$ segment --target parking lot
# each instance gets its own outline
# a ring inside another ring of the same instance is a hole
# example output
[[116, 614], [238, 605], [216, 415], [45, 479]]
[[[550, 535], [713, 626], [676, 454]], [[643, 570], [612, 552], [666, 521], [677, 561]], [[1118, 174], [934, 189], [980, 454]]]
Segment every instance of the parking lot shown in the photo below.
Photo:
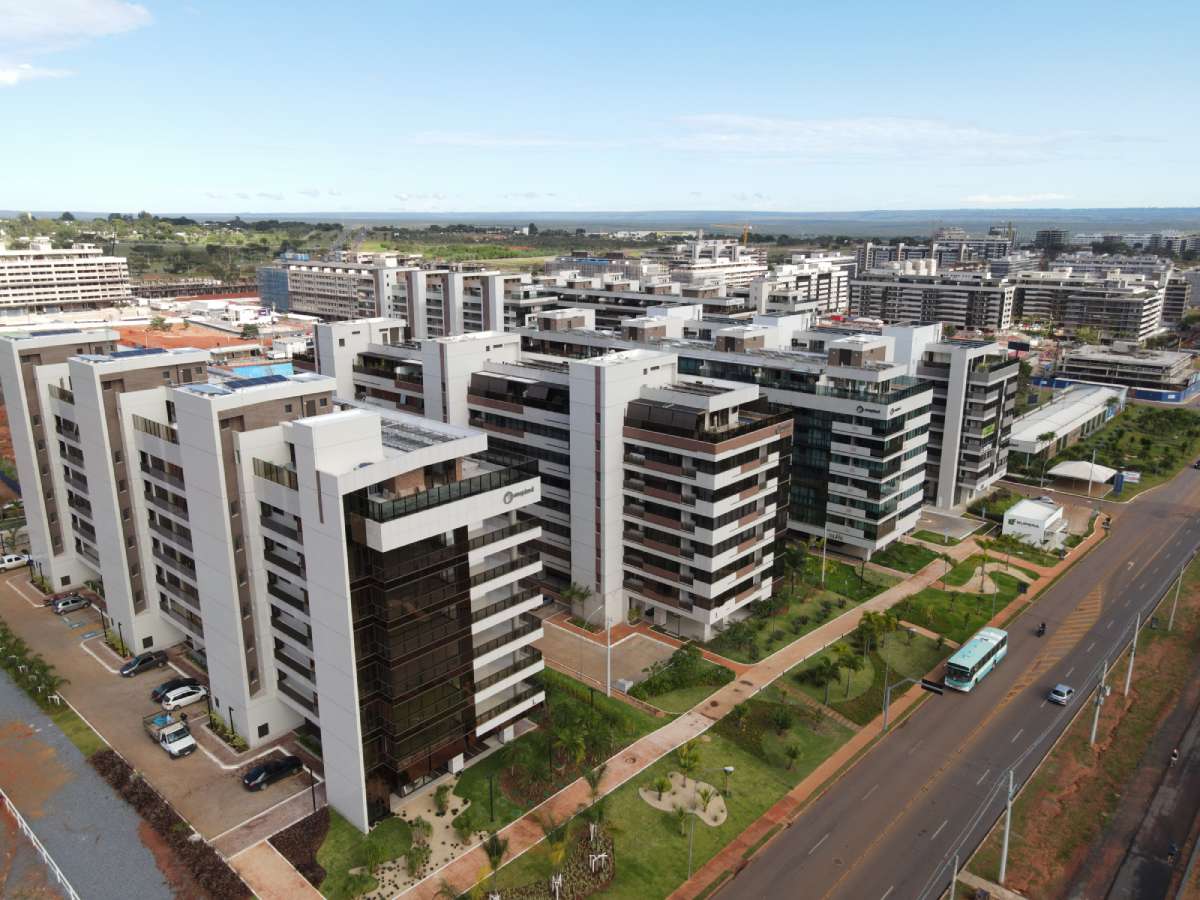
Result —
[[[183, 759], [173, 760], [143, 732], [142, 717], [161, 708], [148, 696], [155, 685], [188, 672], [176, 664], [125, 679], [116, 672], [122, 660], [104, 644], [97, 611], [90, 608], [59, 616], [41, 604], [41, 595], [29, 584], [26, 570], [20, 569], [0, 576], [0, 616], [37, 652], [41, 654], [67, 681], [59, 691], [73, 707], [207, 839], [222, 837], [236, 845], [240, 827], [257, 833], [265, 820], [275, 820], [295, 809], [297, 818], [312, 807], [308, 774], [290, 777], [255, 793], [243, 789], [239, 775], [255, 758], [272, 753], [296, 752], [297, 748], [284, 737], [270, 747], [236, 755], [203, 727], [207, 707], [203, 702], [188, 707], [189, 723], [201, 749]], [[253, 824], [246, 824], [270, 810], [272, 814]], [[314, 760], [305, 753], [299, 753], [308, 764]]]

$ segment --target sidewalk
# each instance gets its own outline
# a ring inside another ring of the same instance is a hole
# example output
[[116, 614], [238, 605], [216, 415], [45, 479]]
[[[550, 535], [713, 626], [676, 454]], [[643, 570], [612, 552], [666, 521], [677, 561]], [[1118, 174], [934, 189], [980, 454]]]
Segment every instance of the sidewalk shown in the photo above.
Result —
[[228, 861], [260, 900], [319, 900], [322, 895], [268, 842], [264, 840], [232, 857]]

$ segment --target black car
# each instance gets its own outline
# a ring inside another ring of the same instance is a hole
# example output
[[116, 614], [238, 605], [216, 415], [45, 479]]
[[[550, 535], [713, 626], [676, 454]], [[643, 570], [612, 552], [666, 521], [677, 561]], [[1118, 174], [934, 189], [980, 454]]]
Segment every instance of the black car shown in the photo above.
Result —
[[154, 668], [160, 668], [166, 665], [168, 661], [167, 654], [163, 651], [152, 651], [137, 655], [120, 667], [120, 674], [124, 677], [132, 677]]
[[198, 686], [200, 683], [197, 679], [189, 677], [180, 677], [172, 679], [161, 684], [153, 690], [150, 695], [151, 700], [156, 703], [160, 703], [166, 695], [177, 688]]
[[252, 791], [265, 789], [269, 785], [298, 772], [303, 768], [303, 762], [299, 757], [292, 755], [282, 757], [269, 760], [250, 769], [242, 778], [242, 782], [245, 788]]

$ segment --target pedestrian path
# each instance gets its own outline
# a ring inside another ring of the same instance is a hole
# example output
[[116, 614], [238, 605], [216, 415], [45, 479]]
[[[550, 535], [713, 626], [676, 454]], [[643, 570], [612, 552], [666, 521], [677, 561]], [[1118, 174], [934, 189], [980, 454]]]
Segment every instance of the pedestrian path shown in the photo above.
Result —
[[232, 857], [228, 861], [254, 893], [259, 900], [318, 900], [322, 896], [268, 841], [264, 840]]

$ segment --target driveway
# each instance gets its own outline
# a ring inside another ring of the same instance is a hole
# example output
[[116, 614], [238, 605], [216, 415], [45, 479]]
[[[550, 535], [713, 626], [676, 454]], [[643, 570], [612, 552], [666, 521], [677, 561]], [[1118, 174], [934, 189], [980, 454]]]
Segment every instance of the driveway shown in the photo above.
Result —
[[240, 785], [238, 770], [262, 754], [280, 751], [276, 748], [235, 756], [202, 728], [206, 708], [200, 703], [189, 708], [189, 719], [203, 750], [180, 760], [173, 760], [143, 733], [141, 718], [159, 708], [148, 697], [155, 685], [180, 673], [167, 668], [124, 679], [115, 672], [121, 661], [101, 640], [95, 611], [83, 610], [61, 617], [40, 606], [38, 593], [29, 585], [26, 571], [20, 570], [0, 578], [0, 616], [68, 680], [60, 692], [98, 732], [168, 800], [174, 809], [208, 839], [222, 835], [309, 788], [305, 776], [286, 779], [260, 792], [248, 792]]

